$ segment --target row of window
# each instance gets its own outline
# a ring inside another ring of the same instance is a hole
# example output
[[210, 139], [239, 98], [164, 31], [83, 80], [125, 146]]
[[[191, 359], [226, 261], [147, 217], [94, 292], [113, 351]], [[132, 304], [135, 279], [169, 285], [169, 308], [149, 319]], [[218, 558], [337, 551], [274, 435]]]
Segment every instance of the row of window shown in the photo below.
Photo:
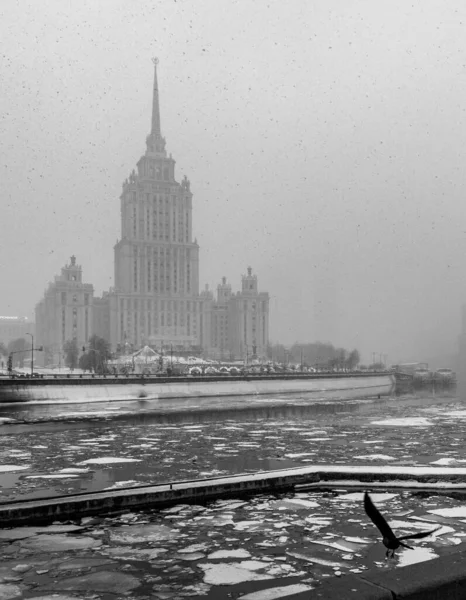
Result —
[[126, 339], [128, 332], [133, 332], [136, 340], [138, 332], [147, 336], [167, 333], [169, 331], [176, 335], [180, 334], [185, 335], [196, 335], [197, 331], [197, 324], [196, 317], [189, 314], [165, 313], [154, 314], [150, 313], [129, 312], [120, 314], [120, 339]]
[[[69, 299], [72, 303], [76, 304], [78, 301], [78, 294], [74, 293], [75, 292], [70, 293], [64, 292], [65, 291], [61, 292], [61, 303], [62, 305], [66, 305]], [[84, 295], [84, 305], [89, 305], [90, 294], [86, 293]]]
[[[190, 230], [189, 225], [190, 217], [188, 208], [180, 208], [169, 211], [168, 206], [168, 200], [166, 200], [165, 210], [163, 210], [163, 205], [154, 203], [153, 207], [147, 206], [140, 206], [139, 216], [137, 206], [133, 204], [131, 216], [132, 225], [129, 229], [132, 233], [132, 237], [137, 239], [139, 234], [142, 238], [156, 240], [169, 241], [170, 227], [170, 215], [172, 224], [171, 237], [171, 241], [182, 243], [188, 243], [190, 238]], [[126, 231], [126, 226], [122, 228]]]

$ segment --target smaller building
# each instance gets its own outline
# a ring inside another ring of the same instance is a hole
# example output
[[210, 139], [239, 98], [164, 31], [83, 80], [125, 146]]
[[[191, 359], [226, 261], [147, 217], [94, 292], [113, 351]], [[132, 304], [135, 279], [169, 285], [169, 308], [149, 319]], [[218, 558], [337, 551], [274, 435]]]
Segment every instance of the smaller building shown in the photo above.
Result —
[[259, 292], [257, 275], [253, 274], [251, 267], [247, 268], [247, 274], [242, 276], [242, 289], [230, 298], [230, 334], [231, 338], [230, 345], [232, 354], [248, 362], [252, 359], [266, 357], [269, 334], [269, 294], [265, 292]]
[[27, 333], [34, 335], [35, 324], [26, 317], [14, 316], [0, 316], [0, 343], [3, 343], [6, 347], [12, 341], [21, 338], [25, 338]]
[[268, 343], [269, 303], [269, 293], [258, 291], [258, 281], [250, 266], [242, 277], [242, 290], [233, 294], [231, 286], [224, 276], [217, 288], [217, 295], [216, 300], [208, 287], [201, 293], [200, 342], [205, 356], [222, 361], [241, 360], [248, 362], [253, 359], [265, 357]]
[[93, 318], [94, 290], [92, 284], [84, 283], [82, 279], [82, 267], [76, 263], [76, 256], [71, 256], [70, 263], [61, 268], [61, 274], [55, 277], [53, 282], [49, 283], [43, 297], [35, 307], [36, 329], [36, 337], [35, 344], [43, 346], [44, 351], [38, 355], [38, 360], [45, 365], [59, 364], [63, 363], [63, 350], [66, 342], [75, 339], [79, 348], [86, 345], [93, 332]]

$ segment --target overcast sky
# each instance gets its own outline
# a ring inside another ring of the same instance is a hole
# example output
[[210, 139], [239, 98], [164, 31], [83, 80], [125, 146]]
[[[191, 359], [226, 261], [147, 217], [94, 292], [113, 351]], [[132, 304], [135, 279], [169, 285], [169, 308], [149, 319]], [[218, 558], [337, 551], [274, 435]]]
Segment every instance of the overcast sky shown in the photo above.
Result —
[[84, 281], [93, 283], [99, 294], [113, 285], [113, 246], [120, 235], [120, 186], [145, 150], [145, 138], [150, 129], [153, 68], [151, 57], [158, 56], [162, 130], [175, 161], [178, 181], [186, 174], [193, 190], [194, 230], [200, 245], [200, 280], [215, 287], [224, 274], [236, 290], [249, 264], [258, 275], [260, 289], [271, 293], [270, 338], [287, 343], [319, 340], [361, 350], [365, 361], [375, 352], [388, 354], [388, 362], [420, 358], [454, 350], [460, 325], [460, 307], [466, 299], [466, 3], [461, 0], [431, 0], [376, 2], [369, 0], [175, 0], [2, 0], [0, 4], [0, 192], [0, 315], [31, 315], [45, 288], [74, 252], [83, 268]]

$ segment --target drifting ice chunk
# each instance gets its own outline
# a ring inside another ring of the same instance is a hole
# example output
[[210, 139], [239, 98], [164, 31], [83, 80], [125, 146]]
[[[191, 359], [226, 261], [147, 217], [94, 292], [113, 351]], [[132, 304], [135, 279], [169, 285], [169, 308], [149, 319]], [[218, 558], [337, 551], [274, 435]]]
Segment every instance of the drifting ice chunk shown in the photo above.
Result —
[[459, 506], [457, 507], [448, 508], [442, 509], [437, 509], [429, 510], [426, 512], [433, 514], [444, 517], [455, 518], [466, 517], [466, 506]]
[[12, 472], [16, 471], [27, 470], [31, 468], [31, 466], [29, 465], [10, 465], [6, 464], [4, 465], [0, 465], [0, 473], [5, 472]]
[[421, 427], [430, 426], [434, 424], [432, 421], [423, 417], [408, 417], [404, 418], [396, 418], [388, 419], [377, 421], [373, 421], [369, 424], [374, 425], [378, 425], [400, 427]]
[[77, 464], [83, 465], [90, 464], [105, 464], [122, 463], [141, 462], [140, 459], [117, 457], [97, 457], [99, 458], [94, 458], [83, 461]]
[[290, 595], [311, 590], [313, 588], [304, 584], [292, 584], [294, 585], [283, 586], [274, 588], [270, 588], [254, 592], [241, 596], [241, 600], [274, 600], [278, 598], [282, 598]]
[[208, 560], [223, 558], [249, 558], [251, 555], [247, 550], [243, 549], [235, 549], [231, 550], [219, 550], [207, 556]]
[[364, 455], [356, 456], [353, 458], [360, 460], [395, 460], [395, 458], [388, 455], [380, 454], [373, 454], [371, 455]]
[[[237, 564], [200, 563], [197, 565], [204, 570], [204, 582], [215, 585], [233, 585], [248, 581], [272, 579], [273, 577], [269, 575], [257, 573], [247, 568], [243, 568]], [[265, 568], [266, 564], [263, 565]]]

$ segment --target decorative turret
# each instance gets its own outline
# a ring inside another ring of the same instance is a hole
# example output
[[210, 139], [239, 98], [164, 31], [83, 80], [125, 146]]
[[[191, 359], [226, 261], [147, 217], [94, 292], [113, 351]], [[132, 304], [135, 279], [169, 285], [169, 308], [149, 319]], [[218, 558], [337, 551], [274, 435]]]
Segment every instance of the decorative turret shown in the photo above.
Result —
[[227, 280], [226, 277], [222, 277], [222, 282], [217, 287], [217, 302], [222, 303], [226, 303], [231, 298], [232, 292], [231, 284], [227, 284]]
[[252, 293], [257, 295], [257, 275], [252, 275], [252, 268], [248, 266], [247, 271], [247, 275], [242, 275], [242, 291]]

